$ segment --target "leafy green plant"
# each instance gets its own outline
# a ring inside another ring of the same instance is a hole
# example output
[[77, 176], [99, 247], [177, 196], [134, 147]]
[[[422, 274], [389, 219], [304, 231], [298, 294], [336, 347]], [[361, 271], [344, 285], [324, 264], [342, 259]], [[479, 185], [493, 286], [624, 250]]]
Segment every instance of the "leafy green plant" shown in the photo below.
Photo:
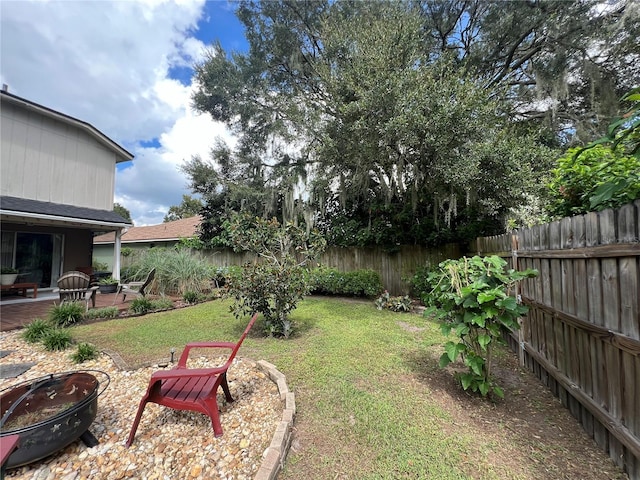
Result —
[[133, 300], [130, 305], [129, 310], [130, 311], [137, 314], [144, 314], [148, 312], [153, 310], [153, 305], [151, 300], [144, 297], [140, 297]]
[[0, 269], [0, 274], [15, 274], [19, 273], [17, 269], [10, 267], [3, 267], [1, 268]]
[[93, 260], [92, 267], [95, 273], [96, 272], [100, 271], [98, 272], [108, 271], [109, 269], [108, 265], [105, 263]]
[[83, 319], [85, 312], [85, 305], [81, 302], [64, 302], [54, 306], [49, 313], [49, 319], [54, 326], [66, 327], [77, 323]]
[[621, 102], [631, 102], [631, 105], [625, 113], [620, 117], [614, 119], [608, 127], [606, 135], [590, 144], [577, 152], [576, 156], [580, 155], [583, 151], [594, 147], [598, 145], [609, 144], [612, 151], [622, 147], [626, 153], [634, 156], [640, 160], [640, 87], [637, 87], [626, 93], [621, 99]]
[[121, 255], [124, 257], [128, 257], [132, 255], [133, 251], [134, 250], [130, 247], [122, 247], [121, 250]]
[[41, 340], [46, 350], [53, 351], [61, 351], [66, 349], [70, 346], [72, 342], [72, 338], [70, 333], [68, 330], [61, 328], [53, 328], [48, 331], [42, 336]]
[[622, 206], [640, 196], [640, 158], [629, 156], [625, 156], [618, 150], [613, 151], [601, 145], [585, 150], [569, 149], [566, 154], [558, 159], [557, 168], [552, 171], [553, 177], [549, 186], [551, 202], [547, 209], [551, 215], [563, 217]]
[[201, 295], [196, 292], [191, 291], [187, 291], [183, 293], [182, 298], [185, 302], [190, 303], [197, 303], [202, 297]]
[[77, 345], [77, 350], [71, 356], [72, 361], [75, 363], [82, 363], [86, 361], [95, 359], [98, 357], [99, 353], [98, 349], [92, 344], [86, 342], [82, 342]]
[[30, 343], [35, 343], [40, 342], [44, 335], [48, 332], [54, 328], [52, 324], [46, 320], [40, 319], [35, 319], [25, 327], [22, 333], [22, 338], [26, 341]]
[[163, 297], [151, 300], [151, 311], [162, 310], [166, 310], [174, 308], [174, 303], [170, 298]]
[[411, 311], [412, 306], [410, 296], [399, 296], [391, 297], [388, 291], [384, 291], [382, 295], [375, 300], [375, 305], [378, 310], [388, 309], [397, 312], [407, 312]]
[[114, 306], [109, 307], [91, 309], [85, 313], [84, 318], [87, 319], [115, 318], [119, 316], [119, 309]]
[[297, 304], [309, 291], [305, 264], [315, 258], [324, 248], [327, 242], [316, 232], [308, 233], [291, 223], [282, 226], [275, 218], [270, 220], [239, 213], [234, 218], [230, 229], [231, 239], [236, 250], [247, 250], [256, 254], [258, 258], [255, 262], [245, 264], [240, 276], [231, 276], [228, 287], [229, 295], [235, 300], [232, 309], [237, 318], [260, 312], [264, 316], [266, 328], [270, 335], [289, 337], [293, 329], [289, 314], [296, 308]]
[[106, 277], [102, 278], [97, 282], [101, 285], [118, 285], [119, 283], [118, 279], [115, 278], [111, 276]]
[[518, 304], [516, 299], [512, 295], [514, 285], [523, 279], [536, 276], [538, 271], [530, 269], [521, 272], [507, 268], [506, 261], [497, 256], [480, 257], [476, 256], [470, 258], [464, 257], [458, 260], [445, 260], [428, 277], [433, 290], [425, 299], [425, 304], [430, 307], [425, 312], [425, 316], [434, 314], [443, 321], [442, 330], [445, 335], [454, 332], [459, 340], [447, 342], [439, 363], [442, 368], [461, 357], [469, 371], [457, 375], [464, 390], [470, 389], [485, 396], [491, 392], [499, 397], [503, 397], [503, 391], [494, 381], [491, 374], [493, 348], [500, 341], [503, 328], [514, 330], [520, 328], [517, 319], [528, 311], [528, 307]]
[[310, 287], [312, 292], [317, 294], [334, 295], [364, 296], [371, 297], [380, 294], [384, 289], [381, 278], [379, 273], [373, 270], [367, 269], [357, 270], [349, 272], [342, 272], [334, 268], [324, 267], [318, 267], [310, 271], [309, 276]]

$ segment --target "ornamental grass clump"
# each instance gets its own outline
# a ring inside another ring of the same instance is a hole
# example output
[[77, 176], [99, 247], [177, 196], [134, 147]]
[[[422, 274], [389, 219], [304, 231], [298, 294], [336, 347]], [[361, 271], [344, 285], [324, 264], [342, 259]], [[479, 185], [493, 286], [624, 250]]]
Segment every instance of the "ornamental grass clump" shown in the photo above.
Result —
[[458, 260], [448, 260], [439, 264], [438, 268], [431, 272], [428, 279], [432, 289], [423, 299], [428, 308], [424, 315], [434, 315], [442, 321], [442, 332], [446, 335], [453, 331], [458, 338], [456, 341], [448, 341], [439, 362], [441, 369], [461, 357], [469, 371], [457, 375], [464, 390], [470, 389], [486, 397], [490, 392], [502, 398], [505, 394], [492, 377], [492, 355], [495, 344], [502, 341], [501, 336], [503, 329], [514, 330], [519, 329], [518, 318], [527, 313], [528, 307], [519, 304], [513, 294], [515, 285], [523, 279], [537, 276], [537, 270], [528, 269], [521, 272], [507, 268], [507, 264], [502, 258], [495, 256], [481, 257], [475, 256], [471, 258], [464, 257]]
[[70, 356], [71, 360], [75, 363], [84, 363], [85, 361], [92, 360], [98, 358], [99, 352], [97, 348], [92, 344], [86, 342], [82, 342], [77, 345], [77, 350]]
[[49, 313], [49, 319], [54, 326], [65, 327], [78, 323], [83, 319], [86, 308], [84, 302], [65, 302], [54, 306]]
[[29, 343], [36, 343], [42, 340], [42, 339], [48, 332], [55, 327], [51, 324], [52, 323], [42, 319], [35, 319], [25, 327], [22, 333], [22, 338]]
[[182, 296], [186, 291], [205, 292], [210, 289], [212, 279], [215, 275], [215, 269], [198, 254], [186, 249], [153, 248], [144, 252], [136, 261], [135, 265], [129, 268], [127, 273], [129, 281], [139, 281], [144, 280], [152, 269], [157, 269], [152, 283], [147, 291], [155, 294], [162, 295], [169, 294]]
[[44, 334], [41, 340], [46, 350], [53, 351], [61, 351], [67, 349], [72, 343], [72, 337], [69, 331], [65, 329], [61, 328], [53, 328]]

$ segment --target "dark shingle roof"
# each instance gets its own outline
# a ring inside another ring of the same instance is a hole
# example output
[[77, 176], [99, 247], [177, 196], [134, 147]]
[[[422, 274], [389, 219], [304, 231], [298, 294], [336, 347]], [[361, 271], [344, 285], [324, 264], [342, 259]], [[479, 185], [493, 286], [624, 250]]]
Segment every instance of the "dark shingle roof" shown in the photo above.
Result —
[[132, 224], [113, 211], [94, 209], [34, 200], [7, 196], [0, 196], [0, 209], [2, 210], [55, 216], [90, 220], [103, 222]]

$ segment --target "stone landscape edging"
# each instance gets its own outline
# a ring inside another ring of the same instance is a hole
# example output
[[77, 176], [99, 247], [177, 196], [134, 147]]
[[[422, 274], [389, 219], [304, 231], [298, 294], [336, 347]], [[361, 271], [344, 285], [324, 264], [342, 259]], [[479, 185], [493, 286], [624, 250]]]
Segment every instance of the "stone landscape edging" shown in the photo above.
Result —
[[257, 364], [269, 377], [278, 387], [281, 400], [284, 401], [284, 409], [281, 420], [276, 429], [270, 445], [263, 454], [263, 461], [254, 479], [255, 480], [275, 480], [280, 470], [284, 467], [284, 463], [291, 444], [291, 438], [296, 410], [295, 399], [295, 394], [290, 391], [286, 382], [286, 377], [272, 364], [263, 360], [259, 360]]

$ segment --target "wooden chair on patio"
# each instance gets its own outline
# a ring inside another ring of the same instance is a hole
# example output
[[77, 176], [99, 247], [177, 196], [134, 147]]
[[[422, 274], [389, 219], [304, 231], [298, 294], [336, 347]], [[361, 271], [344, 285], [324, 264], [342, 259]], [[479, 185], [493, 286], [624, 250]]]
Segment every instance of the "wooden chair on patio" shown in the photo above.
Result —
[[87, 311], [89, 307], [89, 301], [93, 302], [91, 306], [95, 308], [96, 291], [100, 288], [97, 286], [90, 286], [90, 276], [80, 271], [69, 271], [60, 276], [57, 282], [58, 288], [53, 291], [59, 293], [60, 303], [71, 301], [84, 301], [86, 306]]
[[114, 304], [119, 294], [123, 295], [122, 301], [124, 302], [126, 298], [127, 294], [145, 297], [148, 289], [155, 276], [156, 269], [154, 267], [149, 273], [144, 281], [131, 282], [124, 284], [118, 285], [117, 293], [114, 299]]
[[[141, 401], [126, 444], [127, 448], [132, 444], [143, 412], [148, 401], [154, 403], [178, 410], [188, 410], [202, 413], [210, 417], [215, 437], [222, 436], [223, 432], [220, 421], [217, 400], [217, 390], [220, 385], [228, 402], [234, 401], [230, 393], [227, 381], [227, 372], [241, 345], [257, 318], [257, 312], [251, 319], [237, 343], [229, 342], [194, 342], [186, 345], [179, 359], [177, 366], [170, 370], [157, 371], [152, 374], [147, 391]], [[187, 365], [189, 353], [192, 348], [220, 348], [232, 350], [224, 365], [212, 368], [189, 369]]]

